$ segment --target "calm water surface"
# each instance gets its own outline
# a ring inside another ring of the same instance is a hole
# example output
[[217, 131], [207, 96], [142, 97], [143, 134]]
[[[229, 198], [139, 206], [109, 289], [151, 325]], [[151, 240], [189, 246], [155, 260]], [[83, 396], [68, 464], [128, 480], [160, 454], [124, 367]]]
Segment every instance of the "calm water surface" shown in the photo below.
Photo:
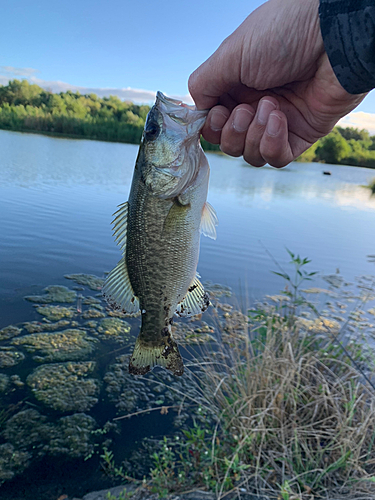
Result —
[[[219, 218], [218, 236], [216, 242], [202, 237], [199, 271], [203, 279], [231, 286], [240, 305], [248, 305], [267, 294], [278, 293], [284, 286], [282, 280], [270, 272], [276, 265], [270, 255], [285, 269], [289, 271], [286, 247], [312, 259], [311, 269], [321, 272], [313, 285], [326, 286], [321, 276], [339, 271], [349, 281], [360, 275], [374, 274], [374, 264], [367, 262], [366, 255], [375, 254], [375, 200], [364, 187], [375, 175], [371, 170], [352, 167], [295, 163], [280, 171], [267, 167], [260, 169], [249, 167], [242, 160], [208, 154], [211, 170], [209, 200], [216, 210]], [[80, 140], [56, 139], [37, 135], [0, 131], [0, 327], [41, 318], [23, 296], [40, 293], [42, 288], [52, 284], [75, 285], [63, 279], [65, 274], [86, 273], [102, 276], [118, 262], [120, 254], [111, 234], [111, 215], [119, 204], [127, 200], [138, 146]], [[13, 500], [56, 499], [63, 493], [75, 496], [108, 486], [102, 478], [98, 455], [89, 461], [47, 456], [32, 463], [25, 473], [0, 487], [0, 497]], [[169, 432], [172, 425], [171, 415], [159, 417], [154, 413], [134, 419], [121, 421], [122, 434], [114, 439], [114, 451], [120, 455], [137, 446], [135, 442], [150, 434], [161, 436]], [[99, 426], [116, 416], [116, 408], [108, 404], [103, 387], [100, 400], [90, 414], [94, 416]], [[26, 387], [20, 390], [23, 408], [36, 408], [52, 421], [60, 416], [42, 407]], [[103, 373], [116, 357], [115, 347], [104, 343], [96, 357]], [[19, 373], [23, 379], [36, 363], [28, 360], [4, 372], [8, 374]], [[323, 176], [323, 170], [331, 170], [332, 176]], [[11, 401], [12, 392], [6, 396]]]
[[[268, 252], [283, 266], [287, 267], [288, 257], [285, 247], [312, 259], [311, 269], [327, 274], [336, 272], [337, 267], [348, 281], [360, 274], [373, 274], [374, 265], [367, 262], [366, 255], [375, 253], [375, 200], [364, 187], [375, 174], [372, 170], [354, 167], [294, 163], [281, 171], [267, 167], [260, 169], [249, 167], [242, 160], [211, 154], [209, 158], [211, 169], [209, 200], [216, 210], [219, 218], [218, 236], [216, 242], [202, 237], [199, 270], [203, 280], [209, 280], [231, 286], [239, 300], [253, 301], [283, 288], [283, 282], [269, 271], [276, 268]], [[111, 233], [111, 215], [119, 204], [127, 200], [138, 147], [133, 145], [51, 138], [37, 135], [0, 131], [0, 327], [15, 321], [25, 321], [23, 296], [51, 284], [67, 284], [62, 275], [69, 273], [91, 273], [101, 276], [118, 262], [119, 254]], [[323, 170], [331, 170], [332, 176], [323, 175]]]

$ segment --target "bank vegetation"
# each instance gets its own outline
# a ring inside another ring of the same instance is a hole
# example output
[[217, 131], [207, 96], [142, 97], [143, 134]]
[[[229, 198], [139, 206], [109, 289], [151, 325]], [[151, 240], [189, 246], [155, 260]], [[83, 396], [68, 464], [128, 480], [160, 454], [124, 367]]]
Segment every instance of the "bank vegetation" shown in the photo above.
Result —
[[[55, 94], [25, 80], [13, 80], [4, 86], [0, 86], [0, 129], [28, 132], [35, 132], [59, 136], [139, 144], [145, 120], [150, 107], [146, 105], [137, 105], [114, 96], [100, 98], [93, 93], [83, 95], [78, 92], [67, 91]], [[352, 128], [335, 127], [329, 135], [319, 140], [308, 150], [299, 157], [297, 161], [308, 162], [321, 162], [331, 164], [341, 164], [375, 168], [375, 136], [370, 136], [369, 131]], [[204, 150], [219, 151], [219, 147], [202, 140]]]

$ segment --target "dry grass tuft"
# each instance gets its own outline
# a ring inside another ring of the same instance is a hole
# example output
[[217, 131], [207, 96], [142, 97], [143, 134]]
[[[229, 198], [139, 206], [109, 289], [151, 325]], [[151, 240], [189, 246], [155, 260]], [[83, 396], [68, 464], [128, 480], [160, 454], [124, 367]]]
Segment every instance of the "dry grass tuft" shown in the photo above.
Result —
[[[366, 386], [362, 378], [345, 357], [341, 348], [317, 339], [314, 334], [303, 329], [297, 321], [283, 318], [274, 311], [243, 322], [243, 335], [233, 334], [227, 330], [228, 348], [223, 348], [208, 362], [199, 362], [199, 376], [195, 375], [199, 398], [204, 400], [205, 411], [215, 419], [216, 427], [210, 438], [211, 473], [215, 476], [218, 498], [224, 498], [228, 485], [238, 491], [254, 491], [284, 500], [333, 498], [375, 498], [375, 403], [373, 389]], [[358, 359], [358, 345], [355, 354]]]

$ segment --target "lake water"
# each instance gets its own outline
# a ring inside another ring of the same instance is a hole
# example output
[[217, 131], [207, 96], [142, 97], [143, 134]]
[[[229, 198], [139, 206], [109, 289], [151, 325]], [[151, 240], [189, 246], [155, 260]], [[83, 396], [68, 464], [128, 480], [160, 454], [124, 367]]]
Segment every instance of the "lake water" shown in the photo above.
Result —
[[[313, 286], [323, 286], [323, 275], [339, 272], [349, 282], [359, 275], [375, 274], [374, 264], [367, 260], [368, 254], [375, 254], [375, 200], [364, 186], [375, 176], [375, 172], [363, 168], [329, 165], [293, 163], [281, 171], [267, 167], [259, 169], [250, 167], [241, 160], [209, 153], [211, 173], [208, 199], [217, 211], [219, 222], [216, 241], [202, 237], [198, 270], [204, 282], [208, 280], [231, 287], [238, 303], [248, 305], [268, 294], [278, 293], [286, 284], [270, 271], [278, 270], [270, 255], [286, 270], [290, 270], [286, 248], [312, 260], [310, 271], [320, 271]], [[111, 222], [116, 206], [127, 200], [138, 146], [82, 140], [58, 139], [37, 135], [0, 131], [0, 328], [37, 318], [32, 305], [24, 300], [24, 295], [37, 294], [45, 287], [52, 284], [72, 285], [63, 275], [75, 273], [89, 273], [101, 277], [119, 261], [120, 253], [112, 237]], [[146, 416], [142, 426], [134, 429], [134, 436], [141, 436], [148, 421]], [[60, 474], [60, 463], [48, 461], [51, 471]], [[19, 498], [9, 491], [6, 498]], [[329, 169], [331, 176], [322, 174]], [[92, 481], [87, 487], [96, 487]]]
[[[208, 199], [217, 211], [219, 221], [217, 241], [202, 237], [198, 271], [203, 279], [231, 286], [238, 299], [245, 297], [247, 302], [278, 291], [284, 287], [283, 281], [269, 271], [277, 269], [268, 252], [286, 269], [289, 259], [285, 247], [312, 260], [311, 269], [324, 274], [335, 273], [337, 268], [348, 281], [360, 274], [374, 273], [374, 265], [367, 262], [366, 256], [375, 253], [375, 200], [364, 187], [375, 175], [371, 169], [329, 165], [293, 163], [281, 171], [267, 167], [259, 169], [250, 167], [241, 160], [209, 153], [211, 174]], [[111, 216], [117, 205], [127, 200], [138, 147], [133, 145], [81, 140], [59, 139], [0, 130], [0, 328], [16, 320], [23, 321], [23, 295], [51, 284], [64, 284], [64, 274], [78, 272], [102, 275], [117, 263], [120, 254], [111, 234]], [[322, 175], [328, 169], [332, 176]]]

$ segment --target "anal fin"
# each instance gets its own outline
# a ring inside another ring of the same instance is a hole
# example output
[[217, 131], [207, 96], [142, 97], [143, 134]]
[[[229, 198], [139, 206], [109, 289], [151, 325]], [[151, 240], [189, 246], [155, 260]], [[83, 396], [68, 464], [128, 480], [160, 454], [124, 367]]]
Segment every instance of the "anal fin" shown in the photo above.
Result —
[[208, 308], [209, 304], [209, 299], [208, 295], [205, 291], [203, 286], [197, 277], [195, 278], [190, 286], [186, 295], [183, 300], [179, 303], [177, 307], [176, 312], [180, 317], [192, 316], [204, 312]]

